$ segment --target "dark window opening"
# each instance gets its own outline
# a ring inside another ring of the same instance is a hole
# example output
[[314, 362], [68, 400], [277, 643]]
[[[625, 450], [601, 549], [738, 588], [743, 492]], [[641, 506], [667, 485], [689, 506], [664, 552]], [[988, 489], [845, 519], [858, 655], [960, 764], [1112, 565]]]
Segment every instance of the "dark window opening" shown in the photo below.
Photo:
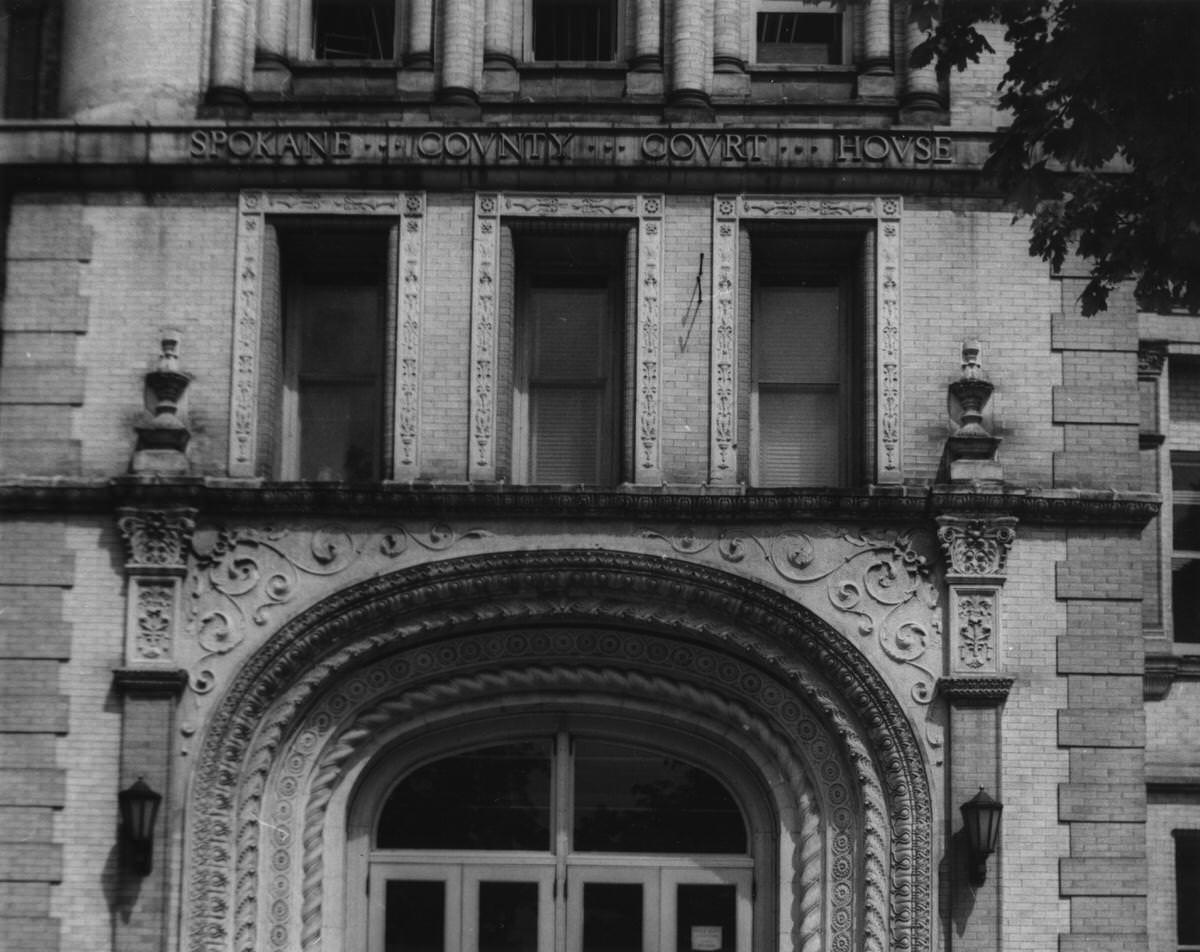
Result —
[[57, 101], [61, 30], [61, 3], [56, 0], [42, 3], [7, 3], [8, 12], [0, 16], [0, 42], [6, 55], [2, 76], [4, 117], [9, 118], [45, 118], [53, 116], [57, 109]]
[[284, 477], [320, 481], [361, 482], [382, 479], [387, 316], [386, 301], [389, 236], [387, 230], [284, 234], [281, 243], [286, 291], [283, 338], [285, 442], [288, 448]]
[[842, 14], [786, 11], [788, 12], [758, 12], [756, 26], [756, 62], [763, 63], [810, 65], [842, 65]]
[[616, 59], [616, 0], [534, 0], [532, 10], [532, 34], [533, 56], [535, 61], [589, 62], [607, 62]]
[[1195, 901], [1200, 895], [1200, 831], [1190, 830], [1177, 830], [1175, 834], [1175, 849], [1177, 942], [1180, 952], [1193, 952], [1200, 949], [1200, 905]]
[[389, 60], [394, 58], [395, 0], [313, 0], [313, 34], [315, 55], [319, 60]]
[[1174, 639], [1177, 643], [1200, 644], [1200, 453], [1175, 452], [1171, 456], [1173, 549], [1172, 568], [1172, 610]]

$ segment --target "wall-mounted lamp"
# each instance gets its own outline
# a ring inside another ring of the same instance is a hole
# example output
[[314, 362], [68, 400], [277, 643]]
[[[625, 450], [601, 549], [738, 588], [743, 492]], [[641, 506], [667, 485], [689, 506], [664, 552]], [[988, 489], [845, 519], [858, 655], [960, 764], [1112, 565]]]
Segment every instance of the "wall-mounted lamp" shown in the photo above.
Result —
[[970, 854], [970, 883], [977, 886], [982, 884], [986, 877], [986, 859], [995, 851], [998, 841], [1003, 805], [988, 794], [981, 785], [979, 792], [970, 800], [961, 806], [961, 810]]
[[119, 792], [119, 803], [125, 864], [133, 871], [143, 876], [151, 873], [154, 828], [158, 811], [162, 800], [162, 795], [156, 792], [139, 777], [130, 787]]

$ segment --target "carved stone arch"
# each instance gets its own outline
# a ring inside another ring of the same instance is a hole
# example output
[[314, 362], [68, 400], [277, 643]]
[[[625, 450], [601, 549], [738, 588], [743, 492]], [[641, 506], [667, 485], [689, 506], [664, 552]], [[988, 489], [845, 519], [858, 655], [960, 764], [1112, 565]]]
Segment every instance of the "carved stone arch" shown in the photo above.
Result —
[[[616, 636], [617, 665], [600, 650], [598, 628], [633, 635], [627, 643], [674, 642], [690, 645], [717, 660], [708, 689], [714, 697], [741, 704], [761, 722], [781, 724], [809, 710], [834, 740], [844, 769], [862, 788], [857, 805], [864, 833], [851, 867], [862, 884], [863, 948], [924, 952], [931, 947], [932, 806], [922, 753], [902, 708], [870, 663], [846, 639], [798, 604], [755, 583], [703, 566], [631, 554], [589, 550], [501, 553], [428, 564], [349, 587], [292, 620], [247, 661], [207, 723], [193, 778], [188, 837], [191, 868], [185, 900], [186, 935], [193, 950], [251, 948], [261, 939], [293, 941], [292, 933], [256, 937], [257, 908], [272, 883], [284, 903], [292, 893], [291, 868], [278, 869], [260, 848], [291, 836], [286, 830], [267, 830], [263, 798], [277, 795], [270, 785], [304, 733], [305, 719], [344, 677], [379, 669], [408, 649], [427, 648], [429, 671], [415, 683], [435, 694], [455, 678], [453, 644], [480, 651], [488, 636], [500, 642], [545, 634], [546, 626], [592, 636], [589, 667], [578, 649], [565, 669], [580, 678], [615, 669], [623, 678], [653, 676], [654, 664], [624, 659]], [[668, 655], [662, 667], [681, 691], [699, 691], [705, 680]], [[853, 892], [842, 890], [829, 907], [844, 918], [854, 906]], [[829, 937], [853, 934], [830, 922]], [[805, 895], [789, 897], [807, 908]]]

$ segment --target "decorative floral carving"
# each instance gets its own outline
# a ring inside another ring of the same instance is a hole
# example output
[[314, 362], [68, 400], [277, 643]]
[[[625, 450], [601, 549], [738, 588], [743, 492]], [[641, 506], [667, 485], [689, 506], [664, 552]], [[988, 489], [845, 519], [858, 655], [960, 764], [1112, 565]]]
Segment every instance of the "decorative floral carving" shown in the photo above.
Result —
[[[231, 947], [232, 880], [253, 884], [258, 875], [257, 826], [239, 821], [255, 815], [277, 745], [291, 735], [329, 679], [356, 666], [356, 660], [412, 639], [497, 630], [501, 620], [510, 631], [519, 618], [602, 621], [625, 630], [688, 632], [691, 638], [712, 645], [728, 643], [764, 670], [778, 670], [781, 681], [830, 722], [855, 770], [880, 777], [878, 810], [890, 836], [877, 847], [866, 845], [865, 881], [881, 884], [883, 901], [867, 900], [866, 921], [883, 926], [866, 947], [926, 952], [932, 948], [932, 799], [921, 750], [907, 717], [875, 670], [858, 652], [846, 650], [842, 638], [786, 596], [701, 566], [623, 553], [557, 551], [504, 553], [428, 564], [418, 580], [406, 574], [379, 576], [336, 593], [312, 611], [293, 620], [245, 664], [209, 721], [197, 761], [190, 814], [193, 864], [187, 887], [185, 933], [194, 952], [213, 952]], [[831, 897], [838, 914], [854, 909], [852, 894]], [[802, 910], [812, 905], [802, 888], [793, 897]], [[756, 706], [766, 697], [756, 689], [744, 695]], [[335, 663], [330, 661], [329, 647], [343, 645]], [[822, 685], [838, 685], [837, 699]]]
[[711, 338], [711, 413], [710, 482], [716, 485], [733, 485], [737, 479], [737, 390], [736, 369], [737, 365], [736, 300], [738, 237], [734, 215], [735, 203], [731, 197], [714, 198], [713, 266], [712, 287], [713, 313], [713, 328]]
[[174, 616], [175, 582], [161, 583], [144, 582], [137, 587], [135, 653], [139, 659], [155, 661], [170, 657], [172, 648], [171, 642]]
[[857, 631], [864, 637], [875, 637], [888, 658], [917, 670], [921, 676], [911, 694], [921, 704], [932, 701], [935, 673], [921, 662], [928, 649], [939, 641], [940, 625], [934, 613], [938, 603], [938, 589], [931, 583], [929, 562], [913, 545], [911, 533], [883, 536], [845, 534], [834, 540], [817, 540], [803, 531], [784, 531], [766, 539], [732, 528], [714, 538], [698, 539], [689, 529], [670, 537], [651, 530], [643, 530], [641, 536], [666, 542], [678, 554], [693, 556], [712, 548], [724, 562], [741, 562], [755, 551], [787, 582], [804, 585], [823, 583], [832, 606], [857, 618]]
[[662, 241], [658, 220], [642, 218], [639, 229], [638, 260], [637, 368], [636, 416], [638, 428], [638, 482], [657, 482], [661, 473], [659, 438], [661, 412], [659, 386], [661, 343], [660, 292], [659, 284], [662, 265]]
[[994, 615], [995, 597], [984, 593], [976, 593], [957, 597], [957, 627], [959, 663], [969, 669], [992, 668], [994, 656]]
[[473, 278], [474, 292], [471, 319], [471, 440], [472, 452], [469, 463], [469, 475], [472, 480], [492, 480], [495, 476], [495, 363], [498, 346], [497, 293], [500, 236], [496, 214], [497, 195], [477, 195], [475, 219]]
[[949, 575], [977, 578], [1003, 577], [1006, 572], [1008, 552], [1015, 539], [1016, 517], [1003, 517], [938, 516], [939, 527], [937, 535], [947, 560]]
[[133, 572], [158, 569], [184, 569], [187, 547], [194, 531], [196, 510], [188, 508], [158, 510], [150, 509], [123, 508], [119, 510], [118, 526], [126, 543], [128, 558], [126, 569]]
[[421, 317], [423, 308], [424, 248], [423, 219], [420, 214], [424, 201], [423, 193], [407, 193], [400, 239], [400, 264], [401, 276], [398, 309], [395, 421], [395, 476], [399, 479], [416, 477], [419, 473], [419, 415], [421, 380]]

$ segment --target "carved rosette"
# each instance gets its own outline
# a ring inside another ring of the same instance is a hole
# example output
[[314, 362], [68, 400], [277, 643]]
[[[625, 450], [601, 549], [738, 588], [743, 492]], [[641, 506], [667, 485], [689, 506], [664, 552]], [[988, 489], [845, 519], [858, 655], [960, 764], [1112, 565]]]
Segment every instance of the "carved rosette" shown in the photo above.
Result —
[[1015, 539], [1016, 517], [946, 516], [938, 517], [938, 539], [946, 559], [951, 623], [950, 669], [954, 675], [995, 675], [999, 670], [1000, 646], [1000, 592], [1004, 583], [1009, 551]]
[[736, 198], [718, 195], [714, 200], [714, 267], [713, 282], [714, 330], [712, 347], [713, 385], [710, 428], [712, 434], [710, 479], [715, 485], [730, 482], [726, 468], [730, 446], [735, 454], [739, 439], [736, 429], [738, 415], [736, 381], [730, 384], [728, 400], [718, 393], [722, 362], [729, 358], [725, 342], [719, 340], [723, 302], [733, 314], [738, 298], [736, 255], [738, 224], [741, 220], [826, 221], [857, 220], [875, 222], [875, 338], [876, 342], [875, 369], [876, 481], [884, 485], [902, 482], [901, 373], [901, 230], [902, 200], [897, 196], [874, 197], [828, 196], [744, 195]]
[[[370, 192], [246, 191], [240, 195], [236, 244], [236, 268], [234, 292], [234, 328], [231, 375], [229, 475], [237, 477], [254, 477], [257, 456], [258, 406], [259, 385], [262, 373], [260, 354], [264, 243], [269, 218], [292, 215], [392, 216], [400, 223], [405, 212], [419, 218], [420, 210], [412, 212], [412, 197], [418, 196], [423, 206], [423, 193]], [[400, 281], [400, 294], [404, 296], [404, 281]]]
[[638, 227], [636, 343], [637, 361], [635, 408], [636, 444], [636, 482], [655, 485], [661, 482], [660, 441], [660, 403], [662, 232], [663, 197], [659, 195], [580, 195], [527, 193], [477, 193], [475, 203], [471, 322], [470, 454], [467, 477], [473, 481], [490, 481], [496, 479], [497, 384], [500, 242], [503, 218], [628, 219]]
[[182, 578], [186, 571], [187, 553], [195, 526], [195, 509], [148, 510], [124, 508], [119, 511], [118, 525], [126, 545], [127, 553], [126, 571], [128, 576], [125, 652], [127, 667], [174, 664], [175, 634], [178, 626]]

